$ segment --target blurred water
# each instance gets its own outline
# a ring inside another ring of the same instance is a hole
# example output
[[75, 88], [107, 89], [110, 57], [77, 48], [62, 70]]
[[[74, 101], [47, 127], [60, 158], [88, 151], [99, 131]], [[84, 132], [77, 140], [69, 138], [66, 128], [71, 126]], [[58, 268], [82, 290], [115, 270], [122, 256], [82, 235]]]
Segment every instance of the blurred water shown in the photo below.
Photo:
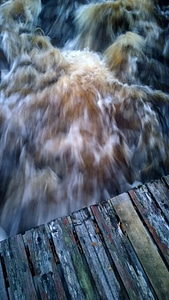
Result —
[[[39, 31], [34, 33], [37, 15], [32, 8], [35, 3], [39, 12], [39, 2], [24, 1], [27, 14], [23, 12], [24, 17], [19, 20], [9, 13], [9, 18], [8, 26], [1, 27], [2, 49], [8, 63], [4, 71], [4, 65], [1, 73], [0, 94], [0, 213], [1, 239], [7, 236], [11, 236], [35, 226], [60, 216], [66, 215], [78, 209], [110, 198], [140, 184], [165, 175], [169, 173], [169, 161], [168, 154], [169, 138], [168, 134], [169, 124], [169, 110], [168, 79], [166, 75], [168, 71], [167, 32], [159, 22], [164, 15], [158, 7], [158, 21], [152, 16], [150, 20], [143, 20], [154, 22], [154, 26], [159, 33], [155, 36], [151, 26], [147, 39], [143, 38], [145, 30], [141, 21], [147, 14], [137, 16], [139, 27], [134, 23], [129, 32], [114, 38], [113, 44], [109, 44], [106, 51], [91, 51], [90, 47], [96, 38], [95, 34], [91, 43], [87, 44], [87, 49], [81, 49], [92, 38], [91, 33], [84, 32], [82, 44], [80, 36], [71, 44], [77, 49], [70, 49], [70, 43], [60, 50], [51, 44], [49, 38], [44, 36]], [[11, 3], [0, 5], [0, 15], [7, 14], [4, 5], [12, 10]], [[136, 15], [136, 8], [126, 6], [125, 13]], [[161, 43], [154, 52], [156, 40]], [[125, 1], [121, 1], [118, 7], [122, 7]], [[112, 8], [109, 1], [109, 14]], [[143, 12], [150, 8], [145, 6]], [[76, 48], [81, 42], [80, 50]], [[142, 30], [143, 36], [138, 35]], [[79, 11], [82, 14], [84, 8]]]

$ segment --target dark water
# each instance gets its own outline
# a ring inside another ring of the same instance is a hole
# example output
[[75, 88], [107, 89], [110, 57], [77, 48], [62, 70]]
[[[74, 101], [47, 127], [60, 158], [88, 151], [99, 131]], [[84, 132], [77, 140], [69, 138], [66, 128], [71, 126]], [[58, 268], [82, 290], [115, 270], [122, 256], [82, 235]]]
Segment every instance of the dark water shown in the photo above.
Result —
[[2, 2], [0, 7], [1, 33], [0, 65], [1, 69], [0, 98], [0, 212], [1, 240], [6, 236], [11, 236], [57, 217], [69, 214], [73, 211], [119, 194], [133, 187], [169, 173], [169, 158], [168, 154], [169, 138], [169, 78], [168, 7], [164, 5], [155, 5], [153, 1], [111, 1], [102, 3], [95, 1], [91, 4], [87, 1], [58, 2], [53, 1], [41, 7], [39, 1], [25, 1]]

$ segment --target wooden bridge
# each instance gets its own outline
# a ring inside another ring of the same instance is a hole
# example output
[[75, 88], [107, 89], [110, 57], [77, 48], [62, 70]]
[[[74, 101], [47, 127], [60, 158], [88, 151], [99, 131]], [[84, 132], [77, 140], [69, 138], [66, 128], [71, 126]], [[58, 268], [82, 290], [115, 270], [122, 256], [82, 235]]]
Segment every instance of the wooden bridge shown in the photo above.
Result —
[[70, 299], [74, 300], [89, 299], [93, 300], [98, 299], [145, 299], [156, 299], [169, 300], [169, 176], [139, 187], [103, 203], [86, 208], [74, 213], [70, 216], [54, 220], [47, 224], [32, 229], [21, 235], [0, 242], [0, 300], [13, 299], [54, 299]]

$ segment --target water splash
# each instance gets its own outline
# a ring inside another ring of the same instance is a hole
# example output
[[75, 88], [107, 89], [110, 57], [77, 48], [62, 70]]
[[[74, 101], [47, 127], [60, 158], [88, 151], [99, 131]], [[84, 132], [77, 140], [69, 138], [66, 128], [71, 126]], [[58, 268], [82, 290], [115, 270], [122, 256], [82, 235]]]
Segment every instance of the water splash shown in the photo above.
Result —
[[[104, 53], [91, 51], [92, 49], [75, 50], [59, 49], [50, 43], [49, 39], [25, 22], [14, 29], [16, 35], [18, 39], [18, 44], [13, 45], [13, 36], [8, 28], [3, 28], [1, 35], [8, 34], [8, 48], [5, 40], [3, 40], [2, 49], [9, 64], [9, 69], [1, 75], [0, 92], [0, 203], [0, 225], [8, 236], [12, 236], [40, 224], [60, 216], [66, 215], [78, 209], [107, 199], [139, 184], [168, 174], [169, 170], [168, 148], [169, 144], [168, 132], [169, 128], [169, 106], [168, 83], [165, 76], [168, 69], [165, 37], [161, 43], [161, 53], [165, 53], [164, 61], [158, 60], [158, 56], [152, 57], [152, 48], [147, 49], [149, 39], [145, 40], [135, 32], [136, 26], [134, 22], [134, 33], [128, 32], [114, 41]], [[119, 1], [119, 5], [130, 15], [132, 10], [135, 15], [135, 8], [124, 6], [124, 1]], [[156, 65], [159, 61], [161, 65], [161, 74], [158, 81], [156, 71]], [[147, 61], [151, 73], [146, 76], [143, 67]], [[153, 15], [151, 22], [158, 25]], [[36, 18], [36, 14], [32, 17], [33, 23]], [[147, 18], [147, 14], [143, 14], [143, 19]], [[133, 37], [137, 38], [137, 43], [133, 44], [135, 41]], [[155, 87], [158, 82], [158, 91]], [[111, 6], [109, 1], [109, 11]]]

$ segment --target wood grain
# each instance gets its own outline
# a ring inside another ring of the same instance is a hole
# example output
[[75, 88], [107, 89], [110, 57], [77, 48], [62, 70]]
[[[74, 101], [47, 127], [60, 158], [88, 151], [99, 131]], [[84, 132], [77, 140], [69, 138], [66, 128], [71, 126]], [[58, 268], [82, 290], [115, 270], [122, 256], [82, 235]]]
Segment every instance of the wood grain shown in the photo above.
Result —
[[128, 236], [146, 273], [154, 289], [158, 299], [169, 299], [169, 273], [165, 265], [160, 256], [157, 248], [155, 244], [152, 240], [149, 234], [139, 218], [133, 206], [129, 196], [127, 193], [125, 193], [117, 197], [114, 197], [111, 202], [122, 223], [124, 223], [126, 230]]
[[169, 181], [168, 177], [138, 187], [102, 203], [78, 211], [69, 216], [56, 219], [45, 225], [41, 225], [15, 237], [10, 238], [0, 242], [0, 300], [20, 300], [24, 299], [81, 300], [117, 300], [136, 300], [169, 300], [169, 244], [168, 201]]

